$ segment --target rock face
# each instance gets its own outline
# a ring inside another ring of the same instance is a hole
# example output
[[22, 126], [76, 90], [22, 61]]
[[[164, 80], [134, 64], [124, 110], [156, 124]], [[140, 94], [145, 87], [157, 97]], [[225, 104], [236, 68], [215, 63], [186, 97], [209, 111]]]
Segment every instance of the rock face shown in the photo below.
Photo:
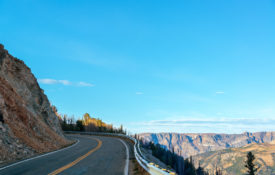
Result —
[[212, 151], [220, 150], [228, 148], [232, 148], [241, 147], [253, 143], [267, 143], [271, 142], [275, 140], [275, 132], [259, 132], [255, 133], [231, 134], [216, 134], [208, 133], [202, 134], [189, 134], [167, 133], [157, 133], [159, 134], [147, 133], [138, 135], [146, 142], [152, 141], [153, 143], [162, 145], [166, 148], [170, 150], [174, 149], [175, 153], [182, 156], [186, 158], [188, 157], [207, 152]]
[[247, 153], [250, 151], [254, 154], [256, 158], [254, 162], [259, 169], [256, 174], [267, 175], [271, 175], [275, 174], [275, 144], [265, 143], [257, 144], [253, 143], [255, 144], [250, 144], [240, 148], [231, 148], [217, 151], [213, 152], [204, 153], [193, 157], [196, 166], [200, 165], [199, 164], [211, 174], [214, 174], [216, 167], [221, 170], [223, 175], [241, 175], [246, 174], [245, 162]]
[[51, 151], [65, 146], [69, 142], [64, 138], [57, 116], [53, 111], [47, 97], [39, 86], [36, 79], [29, 68], [24, 63], [24, 62], [10, 55], [0, 43], [0, 164], [28, 157], [38, 153]]

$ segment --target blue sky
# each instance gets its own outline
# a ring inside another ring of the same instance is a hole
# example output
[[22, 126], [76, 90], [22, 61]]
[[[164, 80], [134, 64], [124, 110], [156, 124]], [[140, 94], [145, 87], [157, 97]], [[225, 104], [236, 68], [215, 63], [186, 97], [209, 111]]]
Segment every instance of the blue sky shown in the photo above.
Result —
[[149, 0], [127, 1], [77, 1], [67, 0], [53, 1], [0, 0], [0, 41], [12, 55], [21, 59], [29, 66], [50, 100], [58, 109], [60, 113], [81, 117], [85, 112], [89, 112], [92, 116], [117, 125], [121, 123], [132, 132], [215, 132], [238, 133], [246, 131], [268, 131], [275, 130], [275, 25], [275, 2], [270, 0], [263, 1], [249, 0], [239, 0], [179, 1]]

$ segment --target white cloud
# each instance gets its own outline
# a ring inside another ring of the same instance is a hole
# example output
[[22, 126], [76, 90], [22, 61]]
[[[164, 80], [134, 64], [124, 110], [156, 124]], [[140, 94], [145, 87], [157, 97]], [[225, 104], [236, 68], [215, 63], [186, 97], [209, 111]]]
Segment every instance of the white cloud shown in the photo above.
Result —
[[222, 91], [216, 91], [216, 94], [224, 94], [226, 92]]
[[38, 79], [38, 82], [42, 84], [56, 84], [59, 82], [57, 80], [51, 79]]
[[78, 86], [89, 87], [93, 87], [94, 85], [89, 83], [83, 82], [78, 82]]
[[46, 84], [50, 85], [59, 84], [67, 86], [70, 85], [76, 86], [87, 87], [91, 87], [95, 85], [85, 82], [78, 82], [74, 83], [68, 80], [58, 80], [46, 78], [47, 79], [38, 79], [38, 82], [41, 84]]
[[227, 118], [222, 118], [218, 119], [214, 118], [211, 118], [207, 119], [190, 119], [172, 120], [155, 120], [142, 123], [145, 125], [163, 125], [168, 126], [166, 125], [171, 125], [176, 126], [174, 125], [182, 126], [191, 124], [192, 125], [200, 125], [198, 126], [207, 125], [233, 125], [231, 126], [238, 125], [261, 125], [265, 124], [274, 123], [275, 125], [275, 119], [267, 119], [249, 118], [238, 118], [240, 119], [233, 118], [225, 119]]
[[[137, 123], [142, 128], [139, 132], [150, 132], [166, 132], [197, 133], [239, 133], [247, 131], [249, 132], [268, 131], [274, 131], [275, 119], [271, 118], [215, 118], [211, 118], [205, 119], [195, 118], [191, 119], [167, 120], [155, 120]], [[149, 131], [153, 129], [155, 131]]]
[[141, 92], [136, 92], [136, 95], [143, 95], [145, 93]]
[[70, 81], [66, 80], [57, 80], [60, 84], [67, 85], [71, 85], [72, 83]]

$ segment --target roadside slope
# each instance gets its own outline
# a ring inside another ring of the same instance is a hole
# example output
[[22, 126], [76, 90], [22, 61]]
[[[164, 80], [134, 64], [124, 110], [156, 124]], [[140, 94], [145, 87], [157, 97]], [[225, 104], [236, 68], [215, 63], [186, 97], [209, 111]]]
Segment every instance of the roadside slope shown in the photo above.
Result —
[[52, 109], [47, 97], [39, 86], [36, 79], [29, 68], [24, 64], [24, 62], [10, 55], [7, 50], [5, 50], [3, 45], [0, 44], [0, 165], [12, 161], [32, 156], [37, 153], [41, 153], [51, 151], [65, 146], [68, 142], [63, 135], [56, 115]]

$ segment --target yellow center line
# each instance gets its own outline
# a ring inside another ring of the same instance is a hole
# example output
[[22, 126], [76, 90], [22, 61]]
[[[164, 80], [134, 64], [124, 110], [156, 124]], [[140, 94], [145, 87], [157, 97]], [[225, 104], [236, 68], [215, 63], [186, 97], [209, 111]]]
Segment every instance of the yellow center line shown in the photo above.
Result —
[[89, 151], [89, 152], [82, 156], [78, 158], [72, 162], [56, 170], [49, 174], [47, 175], [56, 175], [69, 168], [75, 165], [80, 162], [80, 161], [84, 159], [91, 154], [100, 148], [102, 144], [102, 141], [96, 138], [91, 138], [94, 139], [98, 142], [98, 145], [93, 149]]

